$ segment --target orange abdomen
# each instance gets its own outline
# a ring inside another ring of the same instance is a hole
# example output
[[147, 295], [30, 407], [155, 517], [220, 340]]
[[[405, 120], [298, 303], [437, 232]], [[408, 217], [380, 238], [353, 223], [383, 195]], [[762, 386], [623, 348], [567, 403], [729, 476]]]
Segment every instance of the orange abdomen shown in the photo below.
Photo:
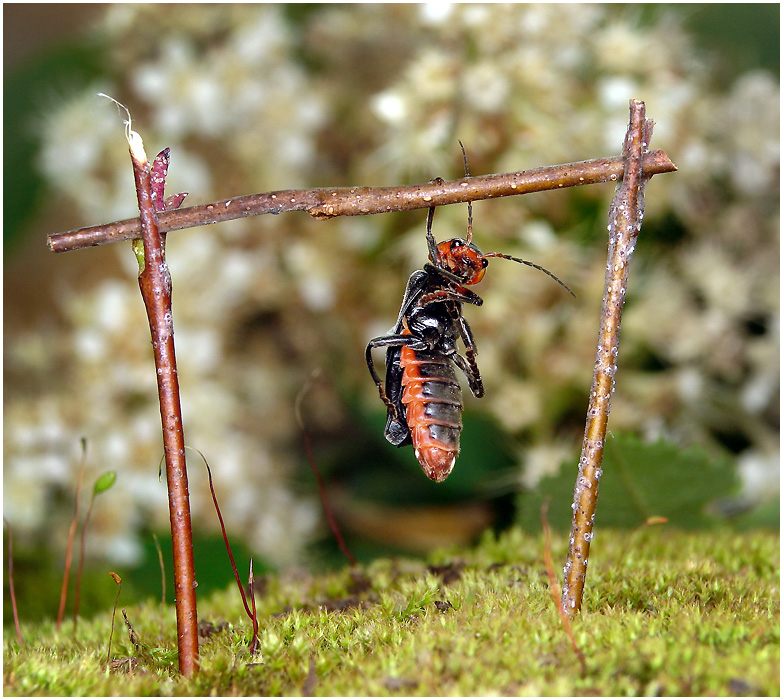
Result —
[[459, 451], [459, 437], [461, 429], [462, 396], [452, 363], [444, 354], [436, 352], [416, 351], [407, 346], [401, 348], [400, 365], [403, 369], [402, 385], [403, 391], [401, 400], [406, 409], [406, 418], [416, 456], [426, 475], [431, 479], [438, 482], [443, 481], [451, 472]]

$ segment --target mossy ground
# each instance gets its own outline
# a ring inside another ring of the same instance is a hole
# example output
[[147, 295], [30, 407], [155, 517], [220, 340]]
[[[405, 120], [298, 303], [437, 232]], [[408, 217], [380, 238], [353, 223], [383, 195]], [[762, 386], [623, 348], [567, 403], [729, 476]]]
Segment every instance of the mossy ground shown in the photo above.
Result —
[[[255, 658], [248, 654], [250, 627], [235, 589], [199, 601], [199, 615], [204, 621], [200, 652], [201, 672], [191, 679], [178, 677], [173, 611], [151, 603], [128, 608], [127, 614], [141, 644], [134, 648], [118, 611], [111, 658], [129, 658], [119, 670], [105, 671], [110, 613], [80, 623], [76, 640], [69, 624], [58, 634], [51, 623], [23, 626], [24, 647], [19, 649], [13, 629], [4, 629], [4, 690], [6, 695], [397, 695], [779, 695], [779, 537], [777, 533], [679, 532], [662, 527], [629, 533], [602, 531], [592, 547], [584, 611], [574, 622], [575, 639], [587, 659], [584, 675], [555, 612], [544, 567], [542, 539], [515, 529], [498, 538], [488, 536], [473, 550], [437, 554], [428, 561], [379, 560], [363, 568], [319, 576], [292, 573], [266, 578], [258, 602], [260, 645]], [[561, 564], [566, 545], [562, 537], [553, 539], [553, 558]]]

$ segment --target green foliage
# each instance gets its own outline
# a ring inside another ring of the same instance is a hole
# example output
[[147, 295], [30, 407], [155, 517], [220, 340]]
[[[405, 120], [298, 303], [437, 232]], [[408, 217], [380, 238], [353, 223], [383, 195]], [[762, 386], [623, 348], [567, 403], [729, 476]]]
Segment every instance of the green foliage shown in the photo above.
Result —
[[[723, 520], [709, 508], [718, 500], [735, 494], [738, 484], [734, 465], [730, 459], [712, 457], [700, 447], [681, 448], [665, 441], [646, 443], [633, 435], [621, 435], [608, 437], [605, 447], [597, 508], [596, 522], [600, 527], [633, 528], [640, 526], [650, 517], [659, 516], [667, 518], [670, 524], [689, 529], [715, 526]], [[523, 493], [519, 499], [519, 522], [525, 529], [536, 531], [540, 529], [540, 508], [544, 499], [551, 498], [549, 513], [551, 527], [563, 530], [570, 528], [572, 499], [578, 457], [562, 465], [558, 475], [542, 479], [535, 490]]]
[[[119, 612], [111, 657], [125, 670], [104, 671], [110, 622], [109, 612], [79, 626], [79, 639], [55, 631], [52, 623], [22, 626], [26, 647], [18, 648], [12, 628], [6, 630], [4, 648], [4, 690], [6, 695], [250, 695], [438, 696], [461, 695], [683, 695], [779, 695], [779, 536], [769, 531], [739, 534], [646, 530], [635, 533], [603, 531], [591, 557], [584, 611], [573, 623], [576, 640], [588, 663], [583, 676], [555, 612], [543, 564], [543, 539], [515, 529], [499, 537], [488, 534], [474, 551], [443, 552], [430, 561], [377, 560], [366, 567], [315, 577], [300, 572], [270, 577], [259, 599], [260, 645], [255, 658], [248, 655], [250, 628], [235, 589], [227, 589], [201, 600], [200, 673], [188, 681], [178, 676], [173, 608], [150, 603], [126, 608], [136, 636], [130, 641]], [[556, 560], [566, 549], [565, 539], [554, 537], [553, 550]]]
[[93, 488], [93, 496], [96, 496], [109, 490], [113, 486], [116, 481], [117, 475], [115, 471], [106, 471], [96, 481]]
[[40, 143], [40, 106], [53, 94], [66, 94], [81, 87], [104, 73], [103, 62], [96, 46], [87, 44], [82, 38], [79, 44], [63, 44], [50, 49], [23, 65], [13, 67], [6, 75], [4, 83], [4, 202], [4, 252], [11, 252], [20, 243], [26, 227], [33, 218], [45, 195], [45, 184], [36, 169], [36, 159], [39, 155]]

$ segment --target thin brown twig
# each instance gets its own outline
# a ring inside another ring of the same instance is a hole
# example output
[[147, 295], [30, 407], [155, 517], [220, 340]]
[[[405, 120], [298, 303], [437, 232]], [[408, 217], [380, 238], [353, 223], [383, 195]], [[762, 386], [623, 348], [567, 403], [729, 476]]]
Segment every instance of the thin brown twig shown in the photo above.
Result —
[[149, 321], [158, 383], [158, 390], [162, 423], [173, 550], [176, 612], [180, 672], [188, 678], [197, 670], [198, 636], [192, 537], [184, 436], [173, 332], [173, 316], [171, 298], [171, 278], [165, 259], [162, 239], [157, 224], [150, 165], [138, 134], [129, 130], [129, 143], [141, 220], [144, 257], [143, 268], [139, 275], [139, 285]]
[[603, 454], [619, 350], [619, 334], [630, 262], [641, 224], [644, 208], [644, 190], [650, 174], [642, 169], [644, 154], [651, 138], [653, 122], [645, 120], [645, 105], [642, 101], [630, 100], [630, 122], [624, 146], [625, 167], [622, 184], [617, 188], [609, 210], [609, 249], [594, 375], [591, 391], [582, 451], [573, 500], [573, 516], [569, 550], [564, 570], [562, 604], [568, 615], [573, 616], [581, 609], [582, 599], [594, 522]]
[[8, 576], [11, 602], [16, 634], [19, 646], [23, 647], [23, 642], [21, 634], [17, 608], [13, 575], [13, 557], [12, 528], [7, 520], [4, 516], [3, 521], [7, 527], [8, 533]]
[[[158, 212], [158, 225], [161, 233], [262, 214], [277, 214], [293, 211], [306, 211], [315, 218], [322, 219], [338, 216], [388, 213], [578, 186], [618, 180], [623, 176], [624, 158], [612, 157], [538, 168], [529, 170], [407, 186], [383, 187], [324, 188], [305, 190], [286, 190], [241, 196], [186, 208]], [[104, 225], [88, 227], [48, 236], [48, 245], [53, 252], [65, 252], [140, 237], [142, 224], [138, 217]], [[662, 150], [644, 156], [644, 173], [648, 175], [675, 171], [676, 167]]]

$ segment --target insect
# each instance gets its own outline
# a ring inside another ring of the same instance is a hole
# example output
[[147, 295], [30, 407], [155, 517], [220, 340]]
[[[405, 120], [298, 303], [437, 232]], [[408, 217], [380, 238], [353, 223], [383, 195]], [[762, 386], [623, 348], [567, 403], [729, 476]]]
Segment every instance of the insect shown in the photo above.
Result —
[[[483, 382], [476, 362], [477, 348], [469, 325], [462, 313], [462, 304], [483, 305], [483, 300], [467, 287], [482, 281], [489, 258], [498, 257], [524, 264], [546, 273], [573, 295], [570, 289], [549, 271], [531, 262], [496, 252], [484, 254], [472, 243], [472, 205], [469, 201], [466, 237], [436, 243], [432, 231], [435, 207], [429, 207], [426, 229], [429, 262], [410, 276], [395, 326], [385, 335], [370, 340], [366, 349], [367, 366], [388, 411], [384, 437], [395, 446], [412, 444], [416, 457], [427, 477], [439, 483], [451, 473], [459, 451], [459, 440], [462, 427], [462, 392], [455, 370], [455, 365], [465, 374], [472, 394], [479, 399], [484, 395]], [[386, 347], [386, 375], [385, 388], [376, 371], [372, 357], [372, 349]], [[469, 175], [465, 151], [462, 147], [466, 176]], [[464, 346], [464, 355], [457, 350], [459, 340]], [[440, 177], [431, 182], [444, 182]]]

